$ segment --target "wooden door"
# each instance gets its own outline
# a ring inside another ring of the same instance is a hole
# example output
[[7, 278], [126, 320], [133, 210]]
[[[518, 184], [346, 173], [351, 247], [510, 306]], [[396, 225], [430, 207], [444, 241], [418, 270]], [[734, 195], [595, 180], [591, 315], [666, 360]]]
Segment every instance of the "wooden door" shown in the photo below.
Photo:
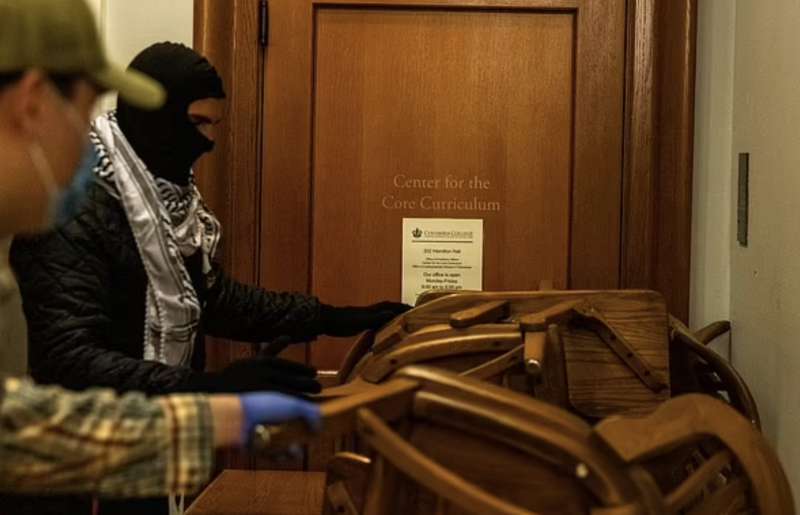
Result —
[[[314, 8], [308, 0], [195, 0], [195, 48], [210, 58], [223, 76], [228, 94], [228, 114], [222, 124], [216, 150], [202, 160], [197, 174], [199, 186], [224, 225], [224, 239], [221, 258], [226, 271], [237, 280], [269, 287], [308, 291], [311, 287], [310, 260], [311, 154], [313, 23], [305, 14]], [[621, 145], [623, 154], [619, 285], [624, 288], [650, 288], [665, 294], [670, 312], [685, 321], [688, 317], [691, 208], [694, 73], [697, 0], [626, 0], [624, 124]], [[209, 340], [207, 348], [210, 369], [219, 369], [254, 352], [249, 346]], [[514, 8], [531, 11], [530, 4], [510, 0], [493, 3], [470, 0], [464, 9], [514, 13]], [[621, 56], [597, 51], [592, 67], [603, 68]], [[265, 11], [272, 15], [271, 37], [267, 39], [259, 21]], [[574, 265], [569, 273], [574, 287], [593, 273], [577, 274]], [[604, 238], [613, 221], [607, 227], [598, 222], [590, 237]], [[226, 462], [228, 467], [248, 467], [249, 457]], [[451, 3], [417, 1], [415, 6], [449, 7]], [[564, 10], [586, 14], [586, 6], [565, 4]], [[272, 70], [285, 70], [285, 76], [264, 72], [268, 62]], [[292, 357], [304, 359], [311, 358], [298, 349]], [[583, 203], [572, 200], [571, 209], [580, 211]], [[266, 144], [276, 139], [285, 143], [284, 147]], [[572, 249], [582, 241], [571, 234]], [[608, 101], [585, 90], [598, 103]], [[373, 1], [373, 5], [390, 5], [389, 0]], [[366, 2], [350, 1], [347, 5], [368, 6]], [[317, 362], [324, 346], [318, 346], [314, 357]], [[279, 19], [289, 20], [291, 26], [275, 24]], [[603, 31], [604, 20], [591, 30]], [[618, 16], [616, 9], [609, 9], [605, 15]], [[273, 210], [275, 199], [285, 209]], [[582, 149], [574, 146], [573, 159]], [[612, 160], [616, 149], [608, 148]], [[301, 239], [295, 238], [299, 226]]]
[[[484, 290], [531, 289], [542, 279], [552, 279], [557, 287], [612, 288], [619, 286], [626, 17], [624, 0], [347, 0], [270, 0], [270, 38], [266, 56], [261, 216], [261, 282], [270, 288], [309, 291], [331, 305], [365, 304], [385, 299], [399, 300], [401, 284], [401, 229], [403, 217], [484, 219]], [[337, 369], [347, 347], [342, 341], [322, 340], [311, 346], [311, 363], [323, 369]]]
[[[691, 242], [693, 107], [697, 0], [626, 0], [625, 96], [623, 137], [622, 216], [619, 285], [624, 288], [649, 288], [661, 292], [666, 298], [670, 312], [685, 322], [688, 318]], [[301, 274], [266, 274], [261, 257], [262, 249], [267, 256], [280, 256], [278, 248], [261, 249], [262, 235], [268, 222], [279, 227], [277, 220], [267, 221], [262, 200], [269, 200], [268, 178], [262, 173], [266, 75], [264, 69], [269, 53], [281, 58], [283, 68], [295, 58], [285, 50], [291, 46], [300, 57], [312, 50], [308, 22], [304, 31], [293, 34], [273, 25], [281, 37], [272, 39], [283, 45], [269, 47], [265, 21], [271, 11], [268, 0], [195, 0], [195, 47], [217, 66], [228, 89], [228, 116], [223, 120], [216, 150], [201, 161], [198, 171], [198, 185], [226, 228], [221, 260], [228, 273], [240, 281], [271, 287], [309, 289], [309, 281], [303, 282]], [[208, 343], [209, 365], [216, 369], [252, 353], [250, 347]], [[283, 83], [282, 78], [271, 74], [269, 86], [272, 93], [291, 86], [310, 96], [311, 81], [303, 82], [303, 74], [311, 63], [306, 58], [297, 79]], [[304, 123], [284, 110], [282, 121], [296, 121], [283, 127], [276, 121], [270, 130], [285, 130], [299, 136], [298, 141], [307, 146], [309, 132], [303, 132]], [[301, 186], [289, 195], [300, 199], [298, 206], [308, 213], [308, 190]], [[295, 226], [305, 215], [289, 210], [282, 214]], [[300, 98], [301, 116], [310, 117], [306, 103]], [[308, 261], [301, 255], [300, 270], [308, 270]], [[283, 241], [293, 242], [289, 228], [283, 234]], [[291, 136], [284, 134], [282, 139], [296, 145]], [[600, 67], [609, 55], [600, 55]], [[473, 0], [471, 6], [489, 5]], [[308, 11], [308, 2], [298, 7]], [[573, 284], [579, 284], [572, 269]], [[595, 232], [602, 238], [604, 227]], [[507, 1], [509, 10], [517, 5]]]

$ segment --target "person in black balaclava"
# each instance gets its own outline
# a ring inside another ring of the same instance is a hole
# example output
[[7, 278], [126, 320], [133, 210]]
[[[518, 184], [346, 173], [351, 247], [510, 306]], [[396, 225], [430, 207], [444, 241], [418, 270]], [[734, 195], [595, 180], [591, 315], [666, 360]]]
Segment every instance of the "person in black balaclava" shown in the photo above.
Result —
[[[225, 93], [222, 81], [210, 62], [186, 46], [161, 42], [142, 51], [130, 66], [151, 76], [165, 86], [169, 99], [160, 111], [145, 112], [119, 100], [117, 111], [96, 118], [90, 138], [100, 159], [85, 203], [76, 217], [48, 236], [14, 241], [10, 258], [19, 281], [29, 329], [29, 366], [35, 380], [78, 389], [104, 385], [120, 392], [135, 390], [153, 395], [177, 392], [232, 392], [271, 390], [301, 394], [318, 392], [314, 369], [269, 356], [241, 360], [220, 371], [205, 371], [204, 335], [253, 343], [280, 341], [303, 342], [322, 334], [343, 337], [378, 329], [409, 308], [402, 303], [384, 302], [364, 307], [333, 307], [309, 295], [268, 291], [231, 280], [214, 260], [220, 236], [219, 223], [196, 189], [191, 168], [197, 159], [213, 149], [214, 126], [221, 118]], [[101, 503], [101, 514], [163, 513], [167, 503], [160, 499], [151, 506]]]
[[[225, 99], [225, 93], [222, 81], [215, 69], [206, 59], [185, 46], [171, 43], [158, 43], [141, 52], [131, 63], [131, 68], [158, 76], [168, 91], [167, 105], [157, 111], [143, 111], [123, 101], [118, 102], [117, 119], [121, 129], [137, 154], [147, 166], [151, 173], [179, 185], [188, 185], [190, 170], [197, 159], [214, 148], [214, 142], [203, 135], [187, 114], [192, 103], [206, 99]], [[218, 120], [203, 121], [199, 124], [218, 122]]]

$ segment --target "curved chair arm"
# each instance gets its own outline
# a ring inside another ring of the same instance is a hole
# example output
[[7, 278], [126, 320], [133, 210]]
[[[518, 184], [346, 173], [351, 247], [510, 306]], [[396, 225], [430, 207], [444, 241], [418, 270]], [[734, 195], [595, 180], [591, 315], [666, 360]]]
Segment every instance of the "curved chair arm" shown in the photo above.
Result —
[[457, 354], [478, 354], [488, 352], [506, 352], [522, 344], [522, 335], [516, 327], [510, 326], [497, 325], [496, 330], [485, 333], [472, 334], [468, 328], [462, 336], [438, 338], [412, 345], [399, 347], [375, 357], [375, 359], [363, 369], [362, 376], [366, 381], [376, 383], [383, 380], [397, 370], [405, 366], [424, 363], [425, 361]]
[[337, 373], [338, 384], [342, 385], [348, 381], [353, 371], [360, 360], [369, 352], [373, 345], [376, 336], [374, 332], [370, 331], [366, 331], [359, 336], [356, 341], [351, 347], [346, 355], [341, 367]]
[[389, 421], [396, 420], [411, 412], [414, 394], [420, 388], [421, 383], [413, 380], [398, 378], [360, 393], [322, 403], [320, 407], [322, 422], [322, 429], [320, 433], [314, 433], [303, 421], [295, 421], [277, 426], [258, 425], [254, 431], [253, 446], [256, 451], [265, 451], [275, 448], [285, 448], [294, 443], [307, 444], [317, 440], [321, 436], [333, 438], [343, 436], [355, 432], [357, 427], [356, 414], [360, 408], [368, 407]]
[[677, 318], [670, 316], [669, 321], [672, 331], [673, 339], [681, 342], [692, 352], [708, 363], [719, 376], [727, 387], [731, 403], [741, 414], [750, 419], [753, 425], [760, 430], [761, 424], [757, 404], [748, 386], [733, 366], [711, 349], [706, 346]]
[[731, 330], [731, 323], [728, 321], [718, 321], [710, 324], [694, 333], [697, 340], [706, 345], [720, 336], [727, 333]]

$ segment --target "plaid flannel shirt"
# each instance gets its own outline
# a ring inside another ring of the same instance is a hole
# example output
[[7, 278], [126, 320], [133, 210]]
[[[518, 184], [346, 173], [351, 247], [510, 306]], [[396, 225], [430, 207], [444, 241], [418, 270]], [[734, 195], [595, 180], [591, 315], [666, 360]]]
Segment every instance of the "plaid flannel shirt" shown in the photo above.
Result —
[[[176, 493], [195, 493], [210, 479], [213, 465], [213, 423], [207, 398], [199, 395], [176, 395], [158, 398], [147, 398], [140, 394], [116, 395], [113, 391], [96, 389], [81, 393], [70, 392], [56, 387], [41, 387], [22, 379], [4, 379], [0, 371], [0, 491], [23, 494], [93, 493], [105, 497], [153, 497]], [[10, 334], [4, 324], [8, 306], [16, 289], [7, 262], [7, 243], [0, 240], [0, 337], [0, 345]]]
[[4, 381], [4, 388], [0, 390], [0, 490], [13, 493], [54, 494], [88, 492], [107, 497], [149, 497], [175, 493], [195, 493], [209, 480], [213, 465], [213, 430], [211, 413], [206, 397], [194, 395], [178, 395], [149, 399], [140, 394], [117, 395], [111, 390], [92, 390], [82, 393], [68, 392], [56, 387], [39, 387], [25, 380], [11, 378]]

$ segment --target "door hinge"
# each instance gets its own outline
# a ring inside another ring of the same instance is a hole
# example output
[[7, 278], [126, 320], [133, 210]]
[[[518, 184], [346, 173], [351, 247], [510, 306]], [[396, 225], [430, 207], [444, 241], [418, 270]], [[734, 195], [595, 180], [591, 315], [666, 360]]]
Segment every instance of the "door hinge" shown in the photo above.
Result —
[[269, 9], [268, 0], [260, 0], [259, 9], [259, 42], [262, 47], [267, 47], [269, 43]]

